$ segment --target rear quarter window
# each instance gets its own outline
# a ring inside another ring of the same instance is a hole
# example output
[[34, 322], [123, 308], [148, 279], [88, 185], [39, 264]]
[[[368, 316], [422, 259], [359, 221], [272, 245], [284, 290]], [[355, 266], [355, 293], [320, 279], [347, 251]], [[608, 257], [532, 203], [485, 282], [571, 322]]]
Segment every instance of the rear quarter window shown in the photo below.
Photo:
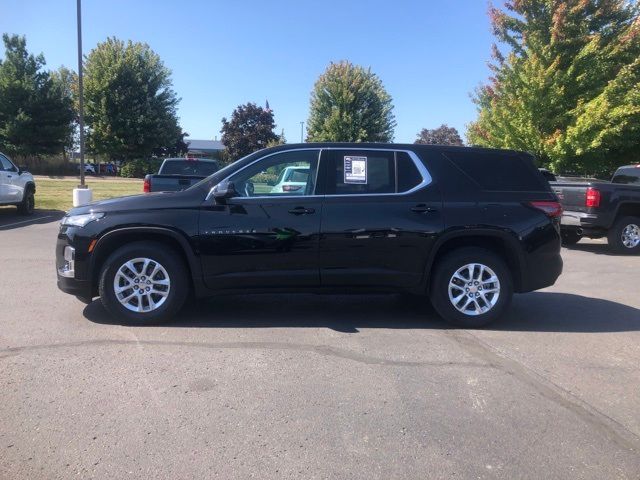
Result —
[[612, 179], [612, 183], [623, 184], [629, 184], [640, 185], [640, 167], [625, 167], [617, 170], [614, 175]]
[[481, 189], [489, 191], [548, 191], [549, 187], [543, 176], [534, 166], [530, 159], [513, 152], [483, 152], [471, 151], [467, 152], [455, 151], [448, 151], [443, 153], [460, 171], [478, 185]]

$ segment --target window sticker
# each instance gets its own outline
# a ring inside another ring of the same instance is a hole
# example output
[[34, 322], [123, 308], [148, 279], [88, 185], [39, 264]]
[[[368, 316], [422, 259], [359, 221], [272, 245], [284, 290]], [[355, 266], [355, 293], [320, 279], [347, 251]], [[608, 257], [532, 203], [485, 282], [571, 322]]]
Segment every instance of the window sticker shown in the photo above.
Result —
[[367, 157], [355, 156], [344, 156], [344, 184], [367, 184]]

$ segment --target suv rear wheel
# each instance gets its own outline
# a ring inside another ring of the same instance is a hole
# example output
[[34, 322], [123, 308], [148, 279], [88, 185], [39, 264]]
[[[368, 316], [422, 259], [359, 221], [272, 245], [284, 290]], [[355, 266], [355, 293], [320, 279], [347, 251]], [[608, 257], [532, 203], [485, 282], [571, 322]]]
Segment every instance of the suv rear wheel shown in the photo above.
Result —
[[623, 254], [632, 254], [640, 252], [640, 217], [628, 216], [620, 218], [608, 232], [608, 241], [609, 245], [615, 252]]
[[180, 310], [187, 296], [189, 281], [186, 268], [179, 256], [170, 248], [156, 242], [137, 242], [122, 247], [114, 252], [105, 262], [100, 275], [99, 292], [104, 307], [115, 317], [128, 323], [141, 325], [158, 323], [169, 320]]
[[510, 304], [513, 294], [513, 286], [510, 271], [502, 258], [487, 249], [469, 247], [452, 251], [439, 261], [436, 267], [431, 286], [431, 300], [436, 311], [447, 321], [458, 326], [469, 328], [481, 327], [499, 318]]

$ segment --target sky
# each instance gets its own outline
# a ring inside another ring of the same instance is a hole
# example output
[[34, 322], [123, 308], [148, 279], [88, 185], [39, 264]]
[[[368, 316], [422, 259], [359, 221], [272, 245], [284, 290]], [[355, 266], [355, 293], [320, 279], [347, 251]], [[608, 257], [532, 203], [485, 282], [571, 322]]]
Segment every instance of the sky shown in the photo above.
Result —
[[[477, 113], [470, 94], [489, 77], [488, 63], [492, 39], [485, 0], [352, 0], [298, 1], [282, 0], [171, 1], [165, 0], [82, 0], [84, 55], [109, 36], [147, 43], [171, 70], [174, 88], [181, 100], [178, 109], [181, 125], [192, 139], [220, 139], [221, 117], [229, 117], [236, 106], [250, 101], [264, 107], [266, 99], [274, 113], [277, 134], [283, 129], [288, 142], [300, 141], [301, 121], [307, 122], [310, 94], [315, 82], [330, 63], [345, 59], [370, 69], [379, 76], [392, 98], [397, 125], [394, 141], [413, 142], [421, 128], [435, 128], [444, 123], [457, 128], [464, 137], [465, 125], [474, 120]], [[49, 70], [63, 65], [77, 70], [76, 0], [0, 0], [0, 32], [26, 35], [28, 51], [44, 54]]]

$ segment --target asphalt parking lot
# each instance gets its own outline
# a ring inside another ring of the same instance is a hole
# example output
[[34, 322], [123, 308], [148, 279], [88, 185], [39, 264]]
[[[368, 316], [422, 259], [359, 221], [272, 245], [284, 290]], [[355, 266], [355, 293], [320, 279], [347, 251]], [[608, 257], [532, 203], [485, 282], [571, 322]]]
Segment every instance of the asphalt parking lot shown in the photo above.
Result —
[[410, 479], [437, 478], [640, 478], [640, 257], [609, 256], [605, 242], [587, 240], [564, 252], [565, 272], [553, 288], [516, 297], [507, 317], [483, 331], [449, 329], [427, 305], [398, 296], [320, 296], [308, 295], [230, 296], [190, 305], [177, 322], [161, 327], [130, 328], [111, 321], [97, 301], [87, 306], [56, 290], [53, 257], [59, 212], [41, 212], [29, 220], [0, 208], [0, 478], [260, 478]]

